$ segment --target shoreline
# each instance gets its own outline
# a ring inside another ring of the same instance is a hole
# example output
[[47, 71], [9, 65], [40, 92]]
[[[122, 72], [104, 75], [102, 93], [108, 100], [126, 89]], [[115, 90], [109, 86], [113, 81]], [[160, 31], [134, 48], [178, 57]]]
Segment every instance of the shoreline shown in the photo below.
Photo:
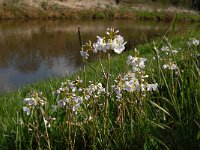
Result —
[[79, 20], [83, 20], [108, 19], [123, 19], [144, 20], [167, 21], [167, 22], [172, 21], [175, 16], [178, 15], [177, 20], [181, 22], [200, 22], [200, 13], [196, 11], [192, 10], [177, 8], [173, 7], [161, 8], [151, 6], [131, 5], [126, 5], [124, 4], [117, 6], [116, 5], [112, 6], [107, 5], [103, 6], [93, 6], [86, 8], [71, 8], [66, 6], [58, 5], [53, 5], [38, 7], [33, 7], [26, 5], [9, 5], [8, 4], [0, 6], [0, 21], [5, 20], [16, 20], [20, 19], [31, 20], [36, 19], [40, 20], [47, 19], [51, 20], [56, 19]]

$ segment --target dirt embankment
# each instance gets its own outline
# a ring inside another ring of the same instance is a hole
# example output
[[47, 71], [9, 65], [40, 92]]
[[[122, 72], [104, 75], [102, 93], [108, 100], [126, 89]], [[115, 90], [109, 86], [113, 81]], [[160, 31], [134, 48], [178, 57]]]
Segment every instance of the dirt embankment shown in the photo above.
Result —
[[96, 10], [97, 11], [100, 11], [109, 10], [115, 6], [114, 0], [101, 0], [100, 2], [97, 0], [21, 0], [13, 2], [13, 0], [9, 0], [11, 1], [1, 2], [0, 0], [0, 17], [1, 19], [12, 18], [80, 18], [85, 16], [86, 18], [88, 15], [88, 19], [92, 15], [90, 13], [94, 14]]
[[29, 19], [35, 19], [33, 18], [42, 19], [46, 18], [55, 19], [59, 18], [68, 19], [93, 19], [102, 18], [100, 19], [109, 18], [131, 18], [143, 20], [150, 19], [159, 20], [157, 21], [163, 20], [167, 21], [172, 20], [175, 14], [179, 13], [179, 20], [188, 21], [200, 21], [200, 17], [199, 12], [195, 12], [195, 11], [177, 8], [171, 7], [162, 7], [153, 5], [129, 4], [122, 2], [118, 5], [116, 5], [115, 0], [9, 0], [5, 2], [0, 1], [0, 19], [16, 19], [20, 18]]

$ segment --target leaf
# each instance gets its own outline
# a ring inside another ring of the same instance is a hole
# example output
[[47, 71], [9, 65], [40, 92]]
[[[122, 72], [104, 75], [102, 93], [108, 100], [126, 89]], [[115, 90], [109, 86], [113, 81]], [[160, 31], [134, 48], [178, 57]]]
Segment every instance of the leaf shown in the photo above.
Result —
[[153, 136], [151, 136], [149, 137], [153, 139], [162, 145], [167, 149], [165, 150], [170, 150], [170, 149], [164, 142], [157, 138]]
[[200, 138], [200, 130], [197, 134], [197, 140], [199, 140]]
[[151, 104], [156, 107], [162, 111], [166, 114], [170, 116], [171, 116], [166, 110], [154, 102], [152, 101], [150, 101]]

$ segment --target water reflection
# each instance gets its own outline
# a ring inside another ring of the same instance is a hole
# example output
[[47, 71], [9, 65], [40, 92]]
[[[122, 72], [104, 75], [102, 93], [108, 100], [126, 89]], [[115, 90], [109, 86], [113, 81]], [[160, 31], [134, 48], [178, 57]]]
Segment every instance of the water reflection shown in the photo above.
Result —
[[[67, 74], [75, 72], [81, 65], [81, 59], [79, 53], [80, 48], [78, 43], [77, 28], [80, 27], [83, 34], [83, 39], [85, 42], [89, 40], [95, 40], [97, 35], [104, 35], [106, 28], [111, 27], [117, 28], [128, 42], [128, 47], [130, 48], [142, 41], [144, 41], [144, 35], [148, 39], [158, 35], [165, 31], [168, 26], [166, 23], [148, 22], [137, 22], [129, 20], [107, 21], [98, 21], [16, 21], [0, 22], [0, 92], [8, 90], [12, 90], [24, 85], [31, 83], [50, 76], [63, 76]], [[186, 25], [181, 27], [181, 30], [184, 30], [190, 26]]]

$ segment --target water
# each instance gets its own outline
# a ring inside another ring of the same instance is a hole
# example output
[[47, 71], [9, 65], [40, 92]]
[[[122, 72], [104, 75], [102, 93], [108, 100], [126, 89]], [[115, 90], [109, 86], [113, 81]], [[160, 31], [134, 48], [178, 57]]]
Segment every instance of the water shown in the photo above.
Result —
[[[86, 42], [89, 40], [95, 40], [97, 35], [103, 36], [107, 27], [113, 27], [120, 30], [120, 34], [128, 41], [127, 47], [131, 48], [139, 43], [144, 42], [144, 36], [148, 39], [155, 37], [162, 34], [166, 30], [170, 23], [147, 22], [143, 22], [128, 20], [106, 21], [107, 20], [89, 21], [67, 21], [63, 20], [51, 21], [44, 20], [42, 21], [8, 21], [0, 22], [0, 92], [7, 91], [11, 91], [23, 86], [51, 76], [62, 76], [73, 73], [82, 66], [80, 54], [80, 48], [77, 33], [77, 28], [80, 27], [83, 35], [83, 41]], [[190, 24], [182, 24], [177, 26], [177, 31], [182, 32], [195, 26]]]

